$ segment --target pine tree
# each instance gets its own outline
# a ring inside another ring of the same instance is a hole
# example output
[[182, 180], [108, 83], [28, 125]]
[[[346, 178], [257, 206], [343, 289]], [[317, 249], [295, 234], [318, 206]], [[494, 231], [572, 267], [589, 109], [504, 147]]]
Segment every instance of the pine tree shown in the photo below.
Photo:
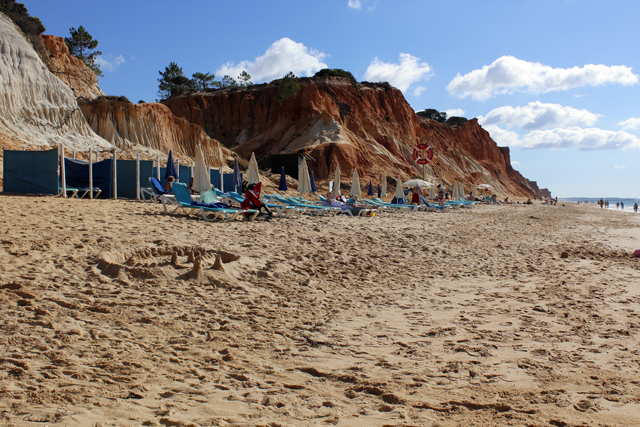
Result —
[[215, 82], [215, 75], [213, 75], [208, 72], [206, 73], [197, 72], [192, 74], [194, 88], [199, 91], [204, 91], [210, 88], [218, 87], [219, 82]]
[[71, 54], [81, 60], [100, 77], [104, 76], [95, 61], [97, 56], [102, 55], [102, 52], [98, 51], [94, 51], [98, 45], [98, 41], [93, 39], [93, 37], [81, 26], [77, 29], [72, 27], [70, 30], [71, 37], [66, 37], [65, 42], [68, 47]]
[[195, 82], [184, 76], [182, 68], [178, 66], [176, 62], [170, 62], [169, 66], [165, 67], [165, 72], [159, 71], [161, 78], [158, 79], [159, 87], [158, 96], [162, 99], [167, 99], [173, 94], [194, 88]]
[[243, 70], [238, 77], [238, 81], [239, 81], [238, 85], [242, 87], [250, 86], [254, 83], [251, 82], [251, 76], [244, 70]]

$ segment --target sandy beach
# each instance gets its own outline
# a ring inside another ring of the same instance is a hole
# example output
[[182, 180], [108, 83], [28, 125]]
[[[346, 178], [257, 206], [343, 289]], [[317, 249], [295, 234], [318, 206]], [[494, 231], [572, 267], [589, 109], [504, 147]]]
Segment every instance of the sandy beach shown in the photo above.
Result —
[[598, 209], [595, 205], [517, 205], [483, 206], [440, 214], [424, 212], [380, 215], [372, 218], [298, 218], [251, 222], [207, 223], [195, 217], [163, 215], [161, 205], [131, 201], [87, 200], [0, 195], [0, 354], [0, 426], [323, 426], [640, 426], [640, 260], [629, 255], [640, 246], [640, 215]]

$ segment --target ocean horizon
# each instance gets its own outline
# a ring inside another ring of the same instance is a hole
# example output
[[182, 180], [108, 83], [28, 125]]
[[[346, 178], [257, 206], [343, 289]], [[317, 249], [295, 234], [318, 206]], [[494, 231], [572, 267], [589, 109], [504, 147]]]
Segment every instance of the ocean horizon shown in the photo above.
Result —
[[[633, 212], [633, 207], [634, 203], [638, 203], [640, 207], [640, 198], [631, 198], [609, 197], [602, 197], [602, 201], [609, 202], [608, 210], [622, 210], [626, 212]], [[586, 198], [575, 197], [559, 198], [557, 199], [560, 201], [574, 203], [591, 203], [596, 204], [601, 198], [585, 197]], [[619, 203], [624, 203], [624, 209], [617, 208], [616, 203], [621, 204]]]

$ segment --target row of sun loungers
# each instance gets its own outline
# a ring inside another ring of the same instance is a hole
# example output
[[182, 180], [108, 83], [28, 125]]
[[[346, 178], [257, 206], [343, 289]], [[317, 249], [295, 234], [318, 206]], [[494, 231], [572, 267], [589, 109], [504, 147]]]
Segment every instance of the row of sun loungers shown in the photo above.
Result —
[[[174, 214], [179, 211], [190, 213], [195, 212], [199, 213], [205, 221], [209, 221], [218, 219], [226, 221], [237, 219], [253, 220], [259, 214], [259, 210], [249, 209], [242, 209], [238, 207], [244, 200], [244, 196], [235, 192], [224, 193], [217, 189], [212, 189], [200, 195], [199, 200], [194, 200], [185, 184], [179, 183], [172, 183], [173, 194], [167, 194], [159, 181], [155, 177], [150, 179], [152, 187], [141, 190], [143, 200], [154, 200], [162, 202], [164, 212], [168, 214]], [[362, 199], [361, 203], [368, 207], [338, 207], [330, 206], [327, 200], [323, 196], [319, 196], [320, 202], [311, 201], [301, 196], [296, 197], [275, 194], [262, 196], [268, 201], [264, 203], [276, 217], [289, 217], [305, 213], [316, 216], [346, 215], [351, 216], [371, 216], [383, 212], [414, 212], [419, 210], [444, 212], [449, 209], [468, 208], [480, 202], [474, 202], [462, 200], [453, 200], [445, 202], [444, 206], [434, 205], [421, 195], [421, 205], [399, 204], [388, 203], [378, 198]]]

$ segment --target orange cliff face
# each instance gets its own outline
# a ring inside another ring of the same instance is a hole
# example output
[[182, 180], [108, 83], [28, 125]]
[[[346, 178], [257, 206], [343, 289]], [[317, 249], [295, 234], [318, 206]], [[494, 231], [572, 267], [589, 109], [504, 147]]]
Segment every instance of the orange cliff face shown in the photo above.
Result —
[[146, 154], [147, 158], [155, 158], [159, 152], [163, 161], [171, 148], [174, 152], [177, 158], [189, 161], [195, 159], [195, 147], [200, 143], [207, 163], [213, 167], [226, 165], [228, 159], [234, 157], [232, 153], [206, 134], [200, 127], [174, 116], [166, 106], [157, 103], [139, 104], [104, 98], [104, 94], [98, 86], [97, 76], [81, 61], [70, 54], [63, 38], [54, 36], [41, 36], [50, 55], [49, 68], [59, 79], [72, 89], [85, 119], [96, 134], [122, 150], [122, 157], [134, 157], [136, 153]]
[[50, 35], [42, 35], [41, 37], [49, 54], [49, 64], [47, 64], [51, 72], [71, 88], [76, 98], [81, 97], [92, 99], [104, 95], [98, 85], [98, 76], [79, 59], [71, 55], [65, 42], [64, 38]]
[[233, 157], [233, 153], [226, 149], [217, 141], [209, 137], [200, 126], [195, 125], [173, 115], [166, 106], [156, 103], [133, 104], [129, 102], [100, 98], [92, 101], [79, 100], [78, 104], [92, 129], [99, 135], [119, 148], [126, 151], [138, 147], [145, 147], [157, 152], [166, 153], [171, 149], [177, 158], [191, 160], [195, 158], [197, 145], [201, 145], [206, 163], [212, 167], [227, 165], [227, 160]]
[[175, 95], [163, 102], [174, 114], [202, 127], [206, 133], [247, 160], [254, 151], [261, 167], [268, 168], [270, 155], [288, 153], [307, 153], [316, 160], [308, 165], [318, 180], [331, 178], [338, 163], [344, 178], [349, 177], [357, 166], [360, 178], [378, 183], [383, 172], [392, 178], [400, 175], [402, 180], [423, 175], [423, 169], [412, 159], [412, 149], [423, 140], [434, 148], [434, 159], [426, 169], [427, 180], [451, 184], [456, 180], [463, 181], [468, 192], [476, 182], [492, 184], [498, 193], [526, 197], [534, 195], [526, 180], [510, 166], [508, 148], [498, 147], [476, 120], [471, 120], [461, 127], [455, 128], [417, 116], [400, 91], [386, 84], [361, 83], [353, 85], [345, 77], [300, 78], [301, 87], [297, 94], [279, 104], [277, 100], [279, 92], [278, 82], [233, 89], [224, 89], [211, 92]]

